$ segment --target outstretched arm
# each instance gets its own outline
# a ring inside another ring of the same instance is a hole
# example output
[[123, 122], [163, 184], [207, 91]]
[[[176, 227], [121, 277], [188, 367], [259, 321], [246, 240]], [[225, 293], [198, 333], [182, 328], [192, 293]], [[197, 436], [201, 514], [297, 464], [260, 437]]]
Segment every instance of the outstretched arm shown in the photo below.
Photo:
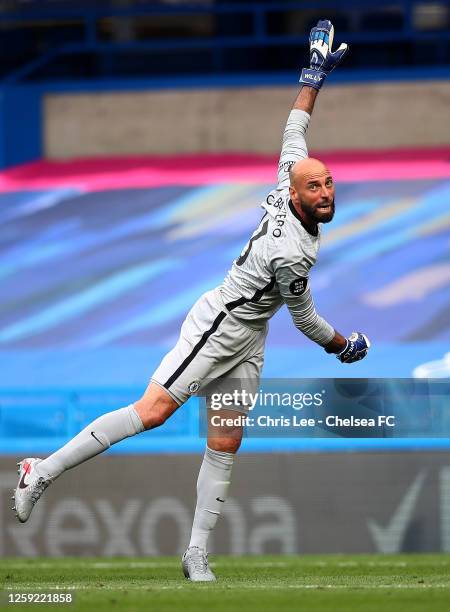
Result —
[[301, 89], [294, 103], [293, 108], [295, 110], [299, 110], [303, 111], [309, 115], [311, 115], [314, 107], [315, 101], [319, 91], [310, 86], [306, 85], [301, 88]]
[[[334, 34], [334, 28], [329, 20], [321, 20], [310, 32], [310, 68], [303, 68], [300, 80], [303, 85], [293, 105], [283, 136], [283, 144], [278, 171], [278, 190], [289, 185], [289, 168], [297, 161], [308, 156], [305, 138], [306, 132], [318, 92], [327, 76], [340, 62], [349, 48], [344, 42], [335, 52], [331, 51]], [[364, 358], [370, 345], [368, 339], [362, 333], [354, 333], [347, 339], [334, 329], [316, 313], [307, 280], [308, 270], [297, 270], [298, 287], [292, 285], [292, 265], [286, 270], [280, 269], [277, 273], [277, 281], [284, 299], [290, 310], [295, 324], [307, 336], [324, 347], [327, 353], [335, 353], [342, 362], [350, 363]]]
[[278, 166], [278, 174], [277, 189], [282, 189], [288, 187], [290, 183], [289, 170], [294, 163], [299, 160], [308, 157], [308, 152], [305, 138], [314, 104], [318, 91], [310, 86], [303, 86], [298, 95], [289, 116], [283, 135], [283, 144]]
[[[309, 268], [300, 261], [282, 263], [282, 256], [278, 254], [278, 260], [281, 265], [275, 265], [275, 275], [283, 300], [287, 305], [296, 327], [309, 338], [323, 347], [327, 353], [335, 353], [342, 362], [349, 363], [362, 359], [367, 353], [370, 343], [365, 335], [355, 332], [347, 339], [338, 332], [324, 319], [316, 312], [308, 281]], [[277, 258], [274, 254], [272, 261], [276, 262]]]
[[334, 28], [329, 20], [321, 20], [310, 32], [310, 67], [302, 70], [300, 81], [303, 85], [295, 101], [287, 122], [283, 137], [283, 144], [278, 169], [278, 190], [289, 186], [289, 169], [296, 161], [306, 158], [308, 154], [305, 136], [318, 92], [323, 84], [327, 76], [340, 62], [348, 50], [348, 46], [344, 43], [335, 51], [331, 52], [334, 34]]
[[337, 354], [341, 352], [346, 348], [347, 344], [347, 339], [334, 329], [334, 336], [331, 341], [324, 346], [325, 350], [329, 353], [333, 353]]

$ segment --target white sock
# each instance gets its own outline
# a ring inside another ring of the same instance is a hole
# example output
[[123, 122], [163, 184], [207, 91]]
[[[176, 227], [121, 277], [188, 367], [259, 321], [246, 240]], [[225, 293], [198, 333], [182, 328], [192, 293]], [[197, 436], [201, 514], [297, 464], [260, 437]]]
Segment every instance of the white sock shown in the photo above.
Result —
[[143, 431], [144, 427], [139, 416], [132, 405], [105, 414], [96, 419], [65, 445], [36, 466], [37, 475], [53, 480], [66, 470], [76, 466], [108, 449], [113, 444]]
[[230, 484], [232, 467], [234, 458], [234, 454], [225, 452], [216, 451], [207, 447], [199, 474], [197, 484], [197, 502], [189, 546], [196, 546], [206, 551], [207, 543], [209, 535], [216, 523], [226, 499], [227, 492]]

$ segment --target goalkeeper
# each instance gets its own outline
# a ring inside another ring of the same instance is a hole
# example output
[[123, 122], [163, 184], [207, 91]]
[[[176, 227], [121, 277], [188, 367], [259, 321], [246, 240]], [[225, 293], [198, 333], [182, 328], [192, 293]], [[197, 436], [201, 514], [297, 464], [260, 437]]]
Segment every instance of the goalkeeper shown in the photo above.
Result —
[[[310, 67], [302, 70], [300, 81], [302, 86], [288, 119], [284, 134], [276, 188], [268, 194], [263, 204], [264, 216], [242, 252], [234, 262], [222, 285], [200, 297], [186, 317], [177, 344], [163, 359], [143, 396], [133, 404], [99, 417], [64, 446], [46, 459], [27, 458], [19, 463], [19, 482], [14, 494], [16, 514], [22, 523], [28, 519], [35, 504], [49, 484], [66, 471], [104, 451], [113, 444], [143, 431], [161, 426], [191, 395], [200, 391], [205, 380], [224, 378], [249, 379], [258, 383], [263, 361], [268, 321], [284, 302], [288, 307], [296, 327], [328, 353], [334, 353], [342, 363], [352, 363], [365, 357], [369, 347], [368, 339], [361, 333], [353, 333], [346, 339], [316, 312], [309, 286], [309, 271], [316, 261], [320, 240], [321, 224], [332, 221], [335, 208], [335, 187], [329, 169], [319, 160], [308, 158], [305, 135], [317, 95], [327, 76], [340, 62], [347, 51], [345, 43], [332, 53], [333, 25], [324, 19], [310, 33]], [[226, 499], [234, 457], [241, 443], [242, 426], [211, 429], [197, 484], [197, 503], [190, 542], [182, 561], [184, 575], [193, 581], [211, 581], [216, 579], [208, 566], [207, 541]], [[221, 416], [231, 416], [223, 409]], [[243, 411], [244, 406], [234, 408]]]

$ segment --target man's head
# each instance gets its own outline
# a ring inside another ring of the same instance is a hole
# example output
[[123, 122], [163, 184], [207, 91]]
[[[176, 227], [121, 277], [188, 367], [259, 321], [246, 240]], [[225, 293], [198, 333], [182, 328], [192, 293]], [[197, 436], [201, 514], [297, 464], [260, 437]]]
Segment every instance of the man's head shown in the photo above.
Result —
[[307, 226], [313, 227], [319, 223], [327, 223], [331, 221], [334, 215], [334, 206], [335, 190], [333, 180], [330, 172], [324, 163], [314, 158], [307, 158], [298, 161], [292, 165], [289, 172], [290, 178], [290, 196], [293, 204]]

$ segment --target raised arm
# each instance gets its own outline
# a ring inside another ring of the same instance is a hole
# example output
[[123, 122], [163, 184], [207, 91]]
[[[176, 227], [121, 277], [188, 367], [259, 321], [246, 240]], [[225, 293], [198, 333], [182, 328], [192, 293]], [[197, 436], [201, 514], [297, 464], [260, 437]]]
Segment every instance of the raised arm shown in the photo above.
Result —
[[303, 86], [300, 91], [295, 101], [293, 106], [293, 110], [299, 110], [304, 112], [311, 116], [318, 93], [318, 91], [310, 86]]
[[305, 137], [314, 103], [316, 97], [318, 92], [314, 89], [308, 86], [304, 86], [299, 93], [290, 114], [284, 131], [282, 149], [278, 166], [278, 173], [277, 188], [281, 189], [289, 187], [290, 182], [289, 175], [289, 170], [294, 163], [299, 160], [308, 157], [308, 152]]
[[334, 28], [329, 20], [320, 20], [315, 28], [310, 31], [310, 67], [302, 70], [300, 81], [303, 85], [295, 101], [289, 116], [283, 136], [283, 143], [278, 168], [278, 190], [289, 186], [289, 169], [296, 161], [309, 157], [305, 138], [306, 133], [317, 95], [327, 76], [340, 62], [348, 50], [348, 46], [344, 43], [335, 51], [331, 52], [334, 34]]
[[[326, 77], [342, 59], [349, 47], [344, 43], [335, 52], [331, 51], [334, 33], [334, 28], [329, 20], [321, 20], [310, 32], [310, 67], [302, 70], [300, 81], [303, 85], [294, 103], [284, 132], [282, 149], [278, 171], [278, 188], [282, 189], [290, 185], [289, 170], [294, 163], [308, 156], [305, 135], [318, 93]], [[370, 343], [362, 333], [354, 333], [347, 339], [334, 329], [321, 317], [317, 314], [309, 287], [308, 278], [309, 269], [299, 261], [289, 262], [287, 266], [279, 266], [276, 273], [277, 282], [284, 300], [288, 306], [296, 326], [311, 339], [324, 347], [327, 352], [336, 354], [342, 362], [349, 363], [363, 358], [367, 353]]]

